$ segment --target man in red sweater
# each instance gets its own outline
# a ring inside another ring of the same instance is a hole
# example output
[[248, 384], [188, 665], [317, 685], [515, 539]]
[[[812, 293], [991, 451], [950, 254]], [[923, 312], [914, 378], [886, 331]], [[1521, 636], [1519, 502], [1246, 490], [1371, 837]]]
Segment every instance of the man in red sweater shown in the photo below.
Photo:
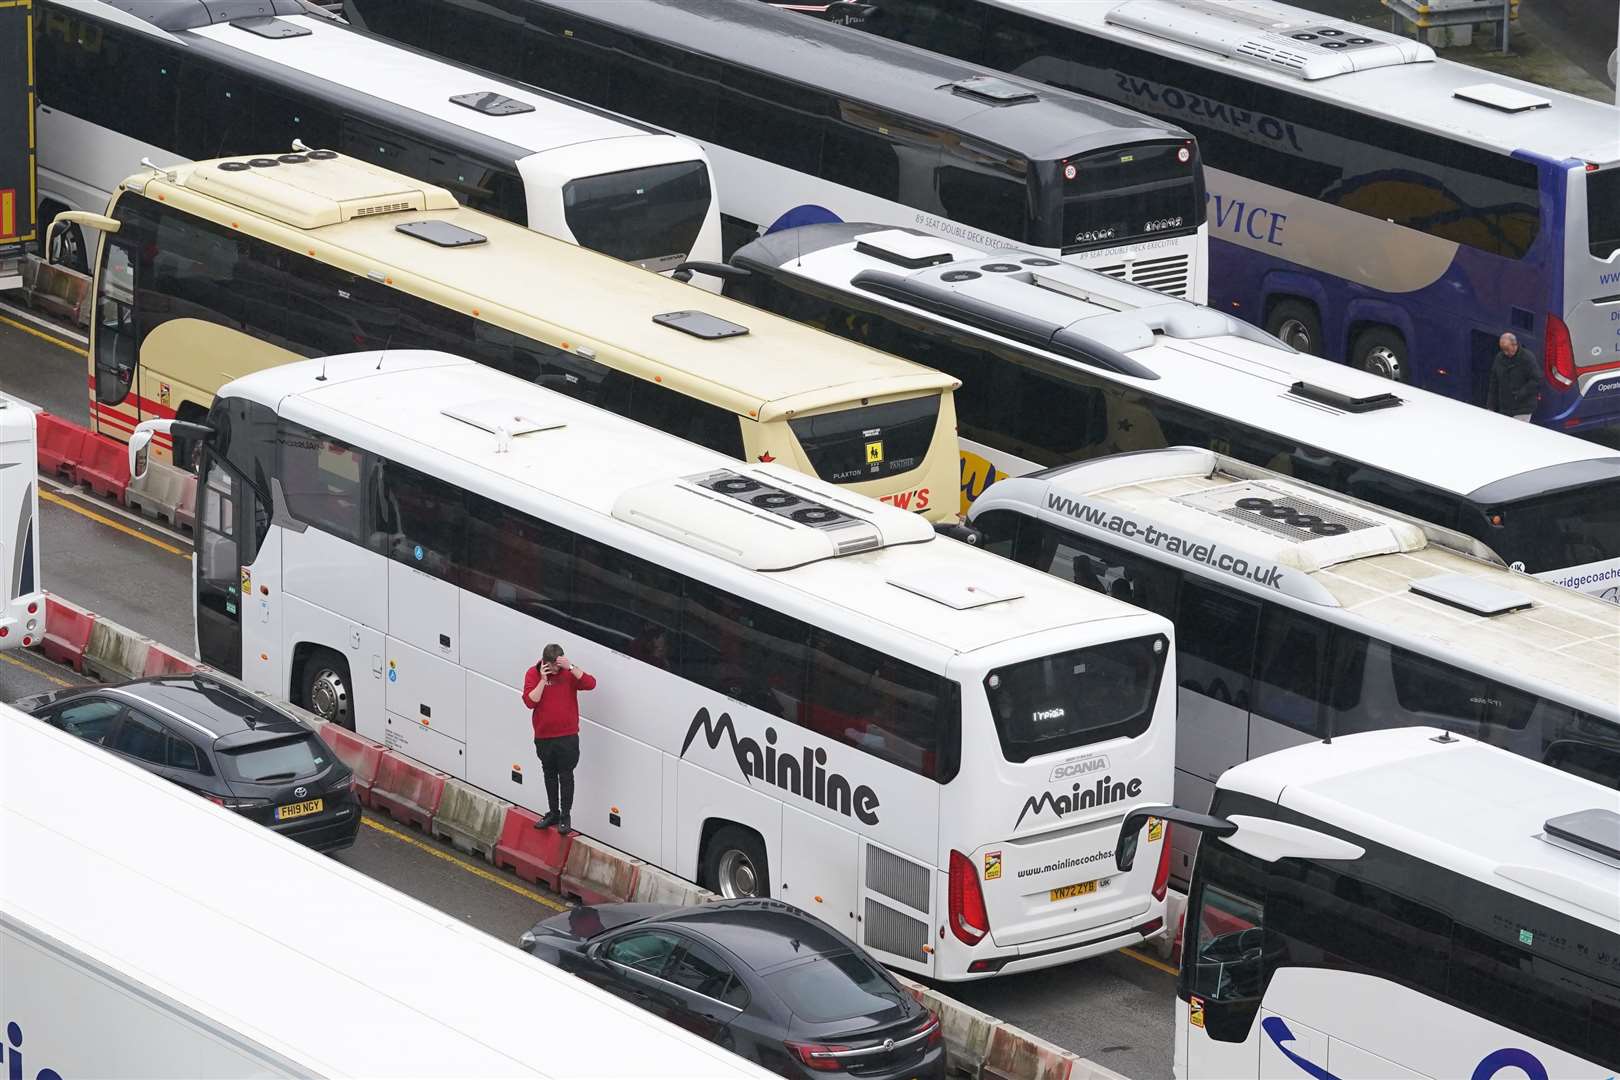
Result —
[[574, 792], [574, 771], [579, 759], [579, 712], [577, 693], [595, 688], [597, 680], [567, 659], [560, 644], [545, 645], [540, 662], [526, 672], [522, 699], [532, 710], [532, 724], [535, 748], [542, 768], [549, 808], [548, 813], [534, 824], [536, 828], [556, 827], [562, 835], [571, 832], [570, 814]]

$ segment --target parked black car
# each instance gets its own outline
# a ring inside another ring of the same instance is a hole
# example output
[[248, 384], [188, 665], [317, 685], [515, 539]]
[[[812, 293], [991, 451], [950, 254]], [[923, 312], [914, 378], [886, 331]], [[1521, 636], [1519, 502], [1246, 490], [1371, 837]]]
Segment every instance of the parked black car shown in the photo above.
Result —
[[736, 899], [687, 908], [652, 904], [617, 904], [577, 908], [541, 921], [521, 938], [527, 951], [786, 1077], [809, 1078], [841, 1073], [864, 1080], [903, 1080], [944, 1077], [945, 1057], [940, 1021], [852, 941], [817, 918], [787, 904], [770, 899]]
[[143, 679], [121, 685], [65, 689], [21, 699], [14, 706], [50, 724], [99, 745], [156, 774], [316, 850], [331, 851], [351, 846], [362, 815], [352, 789], [352, 775], [307, 723], [264, 700], [201, 674]]

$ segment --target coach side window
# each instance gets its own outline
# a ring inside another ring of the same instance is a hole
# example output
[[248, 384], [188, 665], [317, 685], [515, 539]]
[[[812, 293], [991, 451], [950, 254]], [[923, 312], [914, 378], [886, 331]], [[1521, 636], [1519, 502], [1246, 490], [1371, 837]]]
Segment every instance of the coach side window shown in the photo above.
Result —
[[1610, 788], [1620, 789], [1620, 725], [1558, 703], [1543, 699], [1538, 706], [1543, 745], [1540, 752], [1545, 763], [1583, 777]]
[[1512, 732], [1525, 729], [1536, 700], [1521, 690], [1493, 681], [1489, 676], [1448, 665], [1418, 653], [1391, 646], [1390, 663], [1396, 700], [1402, 709], [1412, 714], [1416, 722], [1446, 727], [1485, 741], [1502, 744]]
[[176, 145], [175, 126], [179, 100], [180, 53], [168, 45], [53, 5], [37, 8], [35, 37], [39, 103], [168, 151], [187, 152]]
[[1328, 623], [1269, 602], [1263, 606], [1259, 631], [1253, 712], [1315, 737], [1332, 733], [1326, 725], [1338, 715], [1358, 708], [1360, 701], [1369, 640], [1362, 636], [1344, 631]]
[[434, 477], [390, 460], [381, 464], [381, 507], [373, 535], [374, 549], [394, 560], [451, 583], [459, 582], [465, 561], [465, 502], [461, 490]]
[[[685, 678], [766, 712], [796, 721], [805, 697], [807, 627], [802, 622], [720, 590], [687, 579], [681, 618], [680, 667]], [[637, 658], [661, 666], [657, 642], [640, 645]]]
[[822, 138], [833, 109], [831, 100], [821, 93], [737, 66], [723, 70], [724, 88], [720, 97], [720, 114], [727, 118], [717, 141], [741, 153], [757, 157], [789, 169], [814, 175], [818, 170], [822, 151]]
[[278, 475], [286, 508], [297, 520], [354, 543], [367, 546], [365, 494], [373, 466], [370, 454], [286, 420], [282, 422], [278, 439]]
[[1235, 593], [1206, 584], [1190, 576], [1183, 582], [1175, 622], [1178, 629], [1178, 667], [1181, 687], [1238, 709], [1249, 710], [1252, 701], [1251, 678], [1260, 605]]
[[570, 532], [480, 496], [467, 495], [467, 555], [462, 588], [535, 618], [564, 625], [572, 587], [574, 536]]
[[[665, 635], [672, 654], [678, 654], [681, 597], [683, 581], [681, 575], [636, 556], [582, 536], [576, 538], [573, 600], [568, 609], [579, 634], [618, 651], [635, 654], [639, 644]], [[672, 664], [680, 664], [681, 658], [675, 655]]]
[[943, 704], [950, 701], [944, 680], [886, 654], [825, 631], [812, 628], [808, 696], [801, 717], [805, 727], [922, 775], [942, 779], [942, 750], [951, 728]]

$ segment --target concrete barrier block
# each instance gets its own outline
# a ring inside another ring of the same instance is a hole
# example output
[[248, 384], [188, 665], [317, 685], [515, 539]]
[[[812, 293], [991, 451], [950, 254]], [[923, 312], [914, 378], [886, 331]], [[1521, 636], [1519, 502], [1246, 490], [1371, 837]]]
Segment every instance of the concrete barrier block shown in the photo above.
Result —
[[635, 894], [637, 876], [645, 864], [633, 857], [583, 835], [575, 835], [563, 868], [559, 892], [577, 897], [584, 904], [628, 902]]
[[644, 864], [638, 868], [632, 900], [636, 902], [692, 906], [706, 902], [712, 895], [697, 885], [653, 866]]
[[450, 843], [458, 849], [489, 861], [494, 862], [494, 848], [500, 837], [509, 803], [453, 778], [445, 782], [437, 811], [432, 822], [432, 831], [435, 836]]
[[84, 656], [97, 615], [48, 593], [46, 601], [46, 631], [40, 643], [41, 649], [48, 658], [71, 667], [74, 671], [84, 673]]
[[371, 807], [400, 822], [431, 832], [433, 819], [437, 812], [448, 775], [397, 754], [383, 752], [375, 779], [370, 789]]
[[524, 808], [513, 805], [508, 807], [492, 860], [499, 868], [509, 870], [523, 879], [559, 892], [561, 876], [573, 843], [578, 834], [561, 835], [554, 829], [538, 829], [534, 827], [539, 817]]
[[961, 1003], [932, 987], [912, 982], [907, 987], [916, 986], [920, 991], [919, 1000], [937, 1015], [941, 1023], [950, 1067], [977, 1076], [988, 1057], [992, 1038], [1003, 1023], [996, 1017]]
[[99, 617], [92, 625], [87, 645], [84, 652], [84, 673], [103, 681], [125, 681], [142, 676], [145, 671], [149, 640], [125, 627]]
[[1082, 1060], [1076, 1055], [1018, 1028], [1003, 1024], [991, 1033], [988, 1055], [980, 1075], [1005, 1080], [1069, 1080], [1074, 1074], [1074, 1066]]
[[179, 513], [189, 486], [194, 492], [195, 476], [175, 466], [153, 461], [149, 463], [146, 474], [142, 477], [130, 480], [125, 491], [125, 504], [148, 518], [165, 521], [177, 528], [181, 527]]

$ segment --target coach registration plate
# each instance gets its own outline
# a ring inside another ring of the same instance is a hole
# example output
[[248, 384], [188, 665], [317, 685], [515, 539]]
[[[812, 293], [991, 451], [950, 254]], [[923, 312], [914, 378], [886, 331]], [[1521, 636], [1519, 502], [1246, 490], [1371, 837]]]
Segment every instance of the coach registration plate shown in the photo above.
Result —
[[281, 806], [276, 809], [276, 820], [281, 821], [322, 812], [324, 804], [322, 799], [314, 799]]
[[1098, 890], [1098, 881], [1093, 880], [1050, 890], [1050, 900], [1057, 901], [1094, 893]]

